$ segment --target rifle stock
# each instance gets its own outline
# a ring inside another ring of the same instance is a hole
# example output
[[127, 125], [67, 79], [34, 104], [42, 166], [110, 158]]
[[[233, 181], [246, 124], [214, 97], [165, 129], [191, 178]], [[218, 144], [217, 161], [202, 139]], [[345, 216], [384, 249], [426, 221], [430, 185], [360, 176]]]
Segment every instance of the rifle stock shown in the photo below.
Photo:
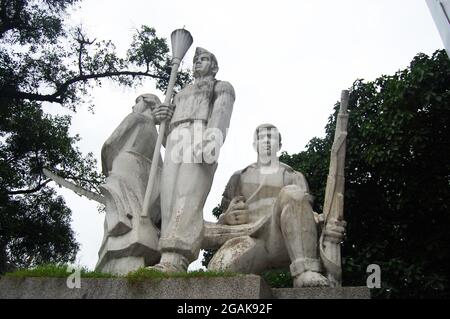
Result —
[[[329, 172], [327, 181], [324, 204], [324, 229], [331, 220], [343, 220], [344, 200], [344, 192], [345, 180], [344, 176], [346, 144], [348, 117], [347, 111], [349, 94], [348, 90], [342, 90], [340, 109], [337, 118], [335, 134], [334, 140], [331, 151]], [[330, 240], [325, 235], [323, 231], [320, 238], [320, 255], [328, 276], [331, 286], [340, 288], [342, 276], [341, 257], [340, 244]]]

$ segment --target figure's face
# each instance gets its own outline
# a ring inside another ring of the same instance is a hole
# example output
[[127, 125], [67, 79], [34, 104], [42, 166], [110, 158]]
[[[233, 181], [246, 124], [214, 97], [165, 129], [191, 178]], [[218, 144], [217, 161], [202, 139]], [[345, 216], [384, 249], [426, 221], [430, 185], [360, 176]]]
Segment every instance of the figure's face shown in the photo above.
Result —
[[212, 61], [210, 55], [206, 53], [203, 53], [197, 56], [196, 56], [193, 62], [194, 63], [193, 65], [194, 77], [201, 77], [206, 76], [211, 74], [212, 65]]
[[138, 103], [132, 107], [132, 111], [135, 113], [142, 113], [144, 111], [145, 105], [145, 104], [141, 102], [142, 103]]
[[139, 103], [135, 104], [132, 108], [132, 111], [136, 113], [143, 113], [147, 111], [147, 112], [151, 112], [151, 111], [155, 106], [155, 102], [154, 98], [147, 96], [141, 96]]
[[257, 139], [255, 142], [257, 151], [259, 156], [267, 156], [276, 155], [280, 148], [279, 141], [279, 131], [275, 128], [263, 128], [258, 129]]

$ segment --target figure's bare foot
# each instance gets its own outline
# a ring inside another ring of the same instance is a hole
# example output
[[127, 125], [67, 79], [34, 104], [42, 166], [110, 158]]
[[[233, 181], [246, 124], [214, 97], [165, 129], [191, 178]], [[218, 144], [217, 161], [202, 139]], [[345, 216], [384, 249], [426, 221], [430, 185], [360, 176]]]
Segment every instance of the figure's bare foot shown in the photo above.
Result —
[[159, 263], [153, 266], [147, 267], [147, 269], [153, 270], [166, 273], [175, 273], [186, 272], [189, 264], [188, 260], [180, 254], [171, 252], [166, 252], [162, 254], [161, 259]]
[[306, 271], [294, 278], [294, 283], [293, 283], [295, 288], [306, 287], [324, 287], [329, 286], [329, 282], [327, 278], [326, 278], [321, 274], [317, 272], [310, 271]]
[[162, 262], [164, 263], [159, 263], [153, 266], [151, 266], [147, 267], [147, 269], [153, 270], [165, 273], [175, 273], [186, 272], [186, 268], [185, 270], [183, 267], [168, 263]]

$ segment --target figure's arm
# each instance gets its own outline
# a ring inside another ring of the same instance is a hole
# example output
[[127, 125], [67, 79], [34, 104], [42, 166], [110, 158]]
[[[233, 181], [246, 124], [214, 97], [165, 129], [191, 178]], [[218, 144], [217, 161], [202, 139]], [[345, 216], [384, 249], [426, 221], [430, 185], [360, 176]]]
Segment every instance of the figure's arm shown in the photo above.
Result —
[[173, 104], [166, 104], [162, 103], [157, 106], [153, 109], [152, 110], [152, 116], [155, 122], [155, 124], [159, 124], [159, 125], [164, 121], [166, 121], [166, 130], [165, 128], [162, 144], [166, 148], [167, 138], [170, 132], [169, 126], [176, 107], [177, 102], [178, 98], [178, 95], [175, 95], [172, 101]]
[[222, 139], [221, 143], [223, 143], [225, 139], [226, 135], [230, 122], [233, 109], [233, 105], [235, 100], [235, 94], [234, 90], [232, 86], [229, 82], [223, 81], [219, 81], [216, 85], [214, 92], [215, 97], [208, 123], [207, 127], [210, 129], [218, 129], [222, 135]]
[[221, 215], [223, 215], [227, 210], [229, 206], [232, 199], [230, 195], [227, 192], [227, 188], [226, 188], [222, 196], [222, 199], [220, 207], [222, 211]]
[[238, 191], [238, 185], [240, 178], [239, 172], [235, 172], [231, 177], [228, 182], [222, 195], [221, 207], [222, 213], [223, 214], [228, 210], [231, 200], [237, 195]]
[[[315, 221], [323, 231], [326, 235], [330, 237], [332, 241], [337, 242], [341, 242], [345, 234], [346, 222], [342, 220], [330, 219], [325, 226], [325, 217], [323, 213], [319, 213], [313, 212]], [[309, 198], [311, 205], [313, 204], [313, 197], [310, 193], [308, 184], [304, 175], [299, 172], [295, 171], [293, 178], [293, 183], [302, 188]]]
[[[325, 234], [337, 242], [342, 241], [345, 233], [346, 222], [337, 220], [336, 219], [330, 220], [328, 224], [324, 226], [325, 218], [323, 213], [319, 214], [313, 211], [314, 215], [315, 222], [321, 227], [326, 226], [324, 230]], [[295, 171], [294, 175], [292, 177], [292, 182], [296, 185], [303, 189], [309, 195], [311, 203], [312, 204], [313, 199], [309, 192], [309, 188], [305, 176], [299, 172]]]
[[228, 209], [222, 214], [219, 217], [218, 223], [221, 224], [234, 225], [238, 225], [245, 224], [249, 222], [249, 217], [248, 206], [245, 201], [245, 196], [235, 196], [230, 202]]
[[306, 179], [303, 174], [297, 171], [293, 171], [293, 174], [291, 174], [291, 184], [296, 185], [305, 193], [309, 194], [310, 193], [308, 184]]
[[[313, 204], [313, 197], [310, 193], [308, 184], [306, 179], [303, 174], [297, 171], [295, 171], [290, 175], [291, 181], [292, 184], [296, 185], [307, 195], [311, 205]], [[324, 225], [323, 224], [323, 214], [319, 214], [313, 211], [315, 223], [319, 225], [320, 226]]]
[[167, 140], [168, 136], [170, 133], [170, 126], [171, 120], [175, 111], [176, 105], [177, 103], [178, 105], [179, 96], [177, 95], [176, 94], [172, 100], [172, 102], [173, 103], [163, 107], [167, 107], [166, 116], [166, 128], [164, 134], [164, 136], [162, 142], [163, 147], [166, 148]]
[[144, 122], [147, 121], [147, 117], [139, 113], [130, 113], [120, 124], [113, 132], [103, 145], [101, 152], [102, 167], [102, 171], [105, 176], [108, 176], [110, 170], [111, 170], [113, 161], [123, 146], [126, 140], [126, 136], [133, 127], [140, 122]]
[[248, 207], [245, 201], [245, 197], [239, 194], [240, 170], [231, 177], [227, 185], [223, 194], [221, 206], [222, 212], [219, 217], [218, 224], [236, 225], [248, 223]]

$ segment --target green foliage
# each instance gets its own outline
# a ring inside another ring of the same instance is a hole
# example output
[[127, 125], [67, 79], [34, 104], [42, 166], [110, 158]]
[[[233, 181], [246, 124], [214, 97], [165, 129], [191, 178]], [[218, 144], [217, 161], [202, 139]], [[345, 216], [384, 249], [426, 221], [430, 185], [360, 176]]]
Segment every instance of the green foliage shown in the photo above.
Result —
[[[350, 117], [348, 131], [345, 178], [345, 218], [348, 223], [346, 240], [343, 245], [343, 282], [344, 286], [365, 285], [367, 276], [366, 269], [369, 264], [378, 264], [381, 268], [382, 289], [373, 289], [372, 296], [376, 298], [450, 298], [448, 265], [450, 261], [450, 216], [449, 211], [450, 189], [450, 61], [444, 50], [439, 50], [430, 57], [424, 54], [417, 54], [408, 68], [390, 76], [385, 75], [371, 82], [356, 80], [350, 91], [349, 109]], [[330, 150], [333, 141], [339, 103], [337, 103], [327, 125], [325, 138], [313, 138], [308, 144], [305, 151], [292, 155], [282, 153], [280, 160], [305, 174], [315, 199], [314, 210], [321, 213], [329, 165]], [[287, 287], [293, 283], [285, 271], [269, 271], [262, 276], [274, 287]], [[203, 264], [207, 263], [213, 252], [206, 252]]]
[[[343, 245], [344, 285], [364, 285], [367, 277], [366, 268], [369, 264], [377, 264], [381, 267], [382, 289], [374, 292], [374, 297], [406, 298], [411, 297], [417, 298], [450, 297], [449, 275], [446, 266], [450, 261], [450, 235], [448, 231], [450, 224], [449, 204], [450, 200], [450, 111], [450, 61], [444, 50], [439, 50], [430, 57], [424, 54], [418, 54], [407, 69], [399, 71], [391, 76], [384, 75], [372, 82], [356, 81], [351, 89], [349, 108], [350, 115], [347, 146], [345, 198], [345, 218], [348, 222], [347, 237]], [[329, 160], [329, 151], [333, 140], [338, 104], [333, 115], [329, 118], [324, 139], [313, 138], [305, 151], [291, 156], [283, 154], [281, 159], [296, 169], [304, 172], [316, 198], [315, 209], [320, 209], [323, 199]]]
[[[156, 85], [157, 89], [164, 92], [168, 86], [169, 76], [171, 69], [171, 57], [168, 55], [169, 49], [165, 38], [157, 38], [155, 29], [147, 26], [142, 26], [133, 37], [133, 40], [127, 54], [127, 61], [139, 67], [145, 68], [146, 72], [152, 72], [157, 80]], [[176, 93], [187, 83], [192, 82], [192, 77], [190, 73], [182, 70], [178, 75], [174, 89]]]
[[[57, 263], [53, 264], [44, 264], [30, 268], [23, 268], [3, 274], [8, 277], [24, 278], [31, 277], [67, 278], [74, 270], [72, 269], [79, 269], [82, 278], [121, 278], [122, 276], [113, 275], [113, 274], [91, 271], [84, 267], [69, 267], [69, 265], [61, 263]], [[167, 278], [203, 278], [226, 277], [232, 277], [241, 275], [241, 274], [229, 272], [225, 272], [205, 271], [201, 270], [189, 272], [171, 273], [165, 273], [150, 269], [142, 268], [123, 276], [131, 283], [136, 283], [145, 280], [159, 280]]]
[[62, 17], [66, 9], [81, 0], [45, 0], [41, 1], [21, 0], [0, 0], [0, 18], [2, 23], [0, 25], [0, 38], [5, 38], [13, 44], [36, 44], [44, 42], [49, 43], [56, 43], [59, 37], [64, 34], [63, 29]]
[[269, 270], [262, 273], [261, 276], [268, 284], [270, 287], [275, 288], [292, 288], [293, 286], [293, 279], [291, 275], [289, 270], [281, 269], [277, 269], [275, 270]]
[[[63, 264], [47, 264], [28, 269], [19, 269], [15, 271], [6, 273], [5, 274], [6, 277], [24, 278], [33, 277], [61, 278], [67, 278], [74, 271], [70, 269], [73, 269], [77, 267], [69, 267], [69, 265]], [[80, 276], [83, 278], [113, 278], [118, 277], [112, 274], [90, 271], [83, 267], [80, 267]]]
[[218, 204], [214, 209], [213, 207], [212, 213], [214, 217], [218, 219], [221, 214], [222, 214], [223, 210], [222, 206], [220, 205], [222, 204]]
[[[118, 57], [113, 42], [91, 40], [81, 27], [69, 29], [63, 21], [67, 16], [66, 10], [76, 4], [79, 0], [0, 0], [0, 273], [9, 269], [29, 267], [44, 263], [56, 263], [73, 262], [79, 247], [75, 240], [75, 235], [70, 228], [71, 212], [63, 201], [49, 185], [50, 180], [43, 175], [42, 168], [49, 167], [60, 175], [84, 188], [97, 193], [104, 177], [97, 172], [97, 166], [92, 154], [83, 155], [76, 145], [81, 137], [69, 135], [70, 116], [50, 116], [43, 111], [43, 103], [51, 102], [76, 111], [89, 97], [89, 88], [100, 86], [105, 79], [127, 86], [138, 85], [145, 78], [155, 79], [158, 89], [163, 89], [169, 78], [170, 62], [166, 40], [157, 37], [154, 29], [144, 26], [135, 35], [125, 58]], [[191, 80], [190, 72], [182, 71], [178, 80], [178, 85]]]
[[[81, 27], [69, 29], [64, 25], [65, 9], [78, 1], [74, 0], [48, 1], [41, 0], [0, 0], [0, 96], [9, 99], [54, 102], [75, 110], [77, 106], [85, 100], [91, 87], [101, 86], [104, 79], [109, 79], [123, 85], [139, 85], [144, 78], [152, 78], [156, 80], [157, 88], [161, 90], [165, 89], [170, 75], [170, 58], [165, 38], [156, 37], [155, 29], [144, 26], [134, 35], [127, 56], [123, 58], [117, 55], [115, 45], [110, 41], [91, 40]], [[178, 86], [191, 80], [190, 72], [181, 71], [177, 82]]]

